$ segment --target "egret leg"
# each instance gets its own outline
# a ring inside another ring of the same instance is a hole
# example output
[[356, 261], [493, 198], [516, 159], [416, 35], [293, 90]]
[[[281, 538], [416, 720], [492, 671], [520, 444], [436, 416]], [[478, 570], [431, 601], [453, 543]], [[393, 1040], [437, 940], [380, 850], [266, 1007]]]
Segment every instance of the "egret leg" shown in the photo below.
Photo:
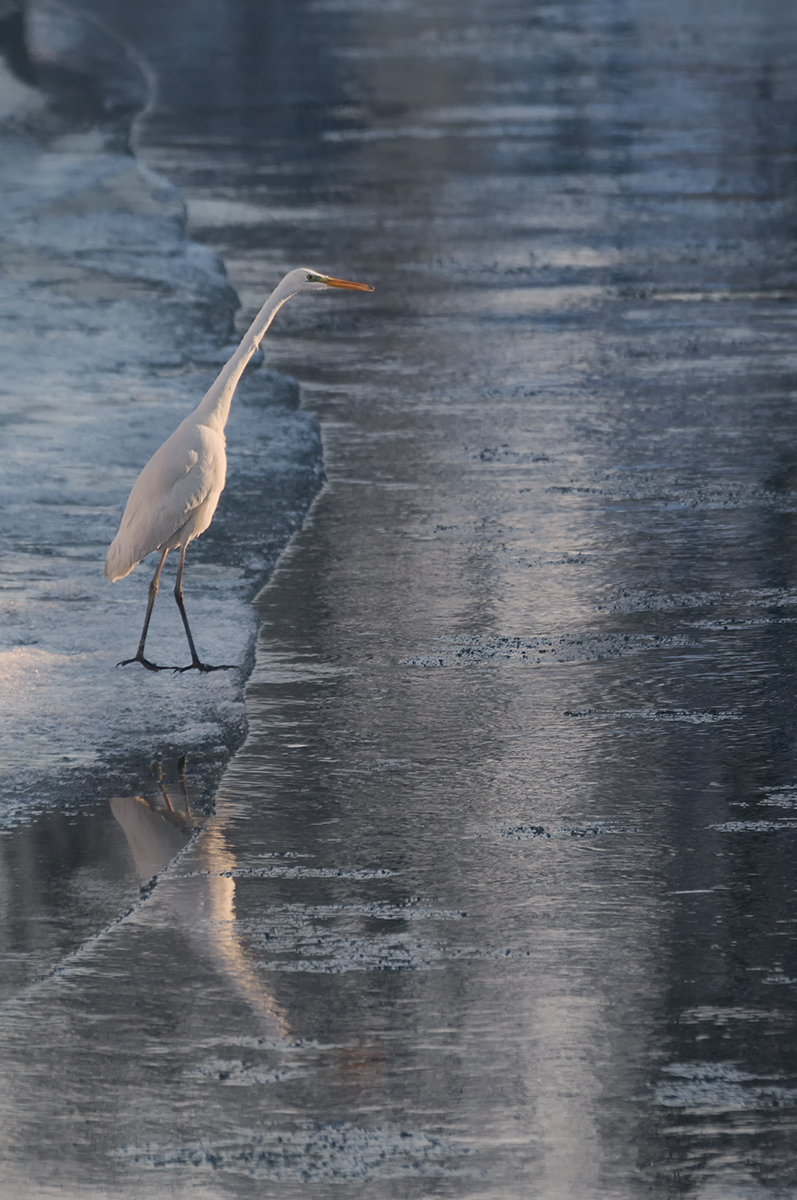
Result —
[[191, 632], [185, 608], [182, 584], [182, 577], [187, 547], [187, 543], [181, 548], [174, 591], [174, 596], [180, 612], [192, 657], [192, 661], [189, 666], [175, 669], [181, 673], [194, 669], [204, 673], [220, 670], [237, 669], [234, 665], [224, 665], [214, 666], [203, 663], [199, 659]]
[[160, 667], [144, 657], [144, 647], [155, 599], [158, 592], [159, 580], [168, 550], [164, 548], [149, 587], [148, 603], [142, 632], [137, 652], [133, 658], [119, 662], [117, 666], [129, 665], [134, 662], [138, 662], [148, 670], [155, 671], [174, 669], [170, 667]]

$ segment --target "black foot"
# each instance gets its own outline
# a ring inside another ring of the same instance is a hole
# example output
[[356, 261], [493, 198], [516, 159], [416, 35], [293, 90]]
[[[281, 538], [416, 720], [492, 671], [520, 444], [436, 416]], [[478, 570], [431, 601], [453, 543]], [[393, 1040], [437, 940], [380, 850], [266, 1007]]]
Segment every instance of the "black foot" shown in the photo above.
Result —
[[174, 670], [179, 669], [168, 666], [159, 666], [146, 659], [142, 653], [139, 653], [135, 656], [127, 660], [123, 660], [116, 664], [118, 667], [128, 665], [132, 663], [139, 663], [146, 669], [151, 671]]
[[203, 673], [225, 670], [235, 670], [240, 669], [235, 665], [209, 665], [196, 660], [186, 667], [172, 668], [176, 673], [182, 673], [195, 669]]

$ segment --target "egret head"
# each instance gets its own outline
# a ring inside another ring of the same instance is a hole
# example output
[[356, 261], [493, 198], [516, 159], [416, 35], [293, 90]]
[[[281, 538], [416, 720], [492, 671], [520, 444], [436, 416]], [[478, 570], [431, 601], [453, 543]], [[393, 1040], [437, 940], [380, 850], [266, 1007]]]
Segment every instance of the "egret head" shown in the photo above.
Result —
[[364, 283], [360, 283], [329, 276], [309, 268], [301, 268], [291, 274], [297, 276], [301, 291], [318, 291], [330, 288], [339, 288], [369, 292], [374, 291], [373, 287]]

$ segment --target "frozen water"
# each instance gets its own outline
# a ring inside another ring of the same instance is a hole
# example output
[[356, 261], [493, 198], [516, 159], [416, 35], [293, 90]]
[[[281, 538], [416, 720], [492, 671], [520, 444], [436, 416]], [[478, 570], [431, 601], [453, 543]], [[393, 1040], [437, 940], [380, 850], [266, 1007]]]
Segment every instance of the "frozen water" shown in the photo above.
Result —
[[[40, 97], [0, 66], [0, 184], [5, 202], [0, 210], [0, 425], [0, 502], [4, 514], [0, 561], [0, 822], [34, 804], [51, 803], [89, 787], [91, 765], [137, 754], [149, 759], [171, 751], [198, 755], [217, 772], [244, 729], [242, 681], [252, 660], [254, 619], [248, 602], [319, 486], [320, 446], [314, 420], [295, 409], [296, 385], [276, 372], [249, 371], [228, 428], [230, 458], [228, 486], [211, 533], [190, 551], [186, 573], [186, 601], [200, 652], [210, 662], [239, 663], [241, 671], [182, 676], [114, 666], [136, 650], [153, 562], [112, 588], [103, 577], [104, 552], [116, 529], [129, 489], [148, 456], [199, 400], [229, 353], [237, 301], [216, 255], [186, 237], [184, 205], [176, 188], [128, 154], [112, 150], [103, 131], [65, 132], [42, 126]], [[155, 661], [185, 665], [189, 654], [166, 576], [147, 647]]]
[[[213, 816], [184, 809], [224, 749], [213, 712], [200, 706], [184, 797], [167, 758], [158, 784], [131, 761], [167, 739], [101, 713], [109, 743], [65, 775], [96, 782], [94, 804], [37, 811], [1, 837], [0, 1143], [5, 1197], [257, 1197], [389, 1200], [415, 1195], [498, 1200], [648, 1200], [792, 1194], [797, 1123], [795, 853], [789, 798], [795, 783], [794, 129], [794, 5], [726, 6], [691, 1], [576, 4], [205, 0], [82, 0], [149, 55], [161, 90], [140, 137], [147, 164], [178, 182], [203, 236], [221, 253], [248, 313], [262, 300], [264, 279], [306, 260], [377, 284], [367, 303], [297, 302], [268, 336], [268, 365], [301, 372], [306, 398], [324, 423], [330, 483], [257, 602], [264, 621], [247, 691], [249, 736], [226, 770]], [[142, 225], [140, 248], [109, 247], [156, 317], [151, 360], [109, 339], [108, 388], [128, 371], [136, 386], [102, 410], [141, 406], [120, 450], [91, 459], [123, 477], [94, 499], [117, 510], [81, 518], [111, 527], [153, 428], [156, 407], [181, 415], [224, 356], [229, 326], [185, 284], [156, 294]], [[252, 582], [267, 558], [253, 501], [272, 462], [291, 462], [293, 388], [281, 389], [285, 436], [276, 437], [276, 392], [254, 371], [234, 411], [235, 479], [211, 532], [192, 550], [188, 596], [203, 653], [218, 650], [208, 613]], [[147, 575], [141, 571], [101, 596], [125, 596], [123, 654], [136, 645]], [[168, 593], [152, 648], [184, 649]], [[91, 151], [128, 164], [119, 130]], [[58, 127], [44, 149], [91, 150]], [[89, 259], [75, 218], [68, 255], [84, 269]], [[48, 39], [80, 62], [71, 26]], [[272, 436], [271, 457], [247, 456], [255, 433]], [[215, 680], [188, 682], [200, 700]]]

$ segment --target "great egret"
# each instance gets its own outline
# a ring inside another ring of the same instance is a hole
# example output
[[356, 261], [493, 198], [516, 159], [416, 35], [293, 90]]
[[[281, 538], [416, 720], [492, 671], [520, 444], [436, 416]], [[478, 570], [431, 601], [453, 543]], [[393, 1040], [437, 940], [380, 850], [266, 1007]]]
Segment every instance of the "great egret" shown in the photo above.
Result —
[[[143, 558], [156, 549], [161, 555], [150, 585], [145, 621], [136, 655], [117, 664], [139, 663], [148, 670], [208, 671], [236, 669], [232, 666], [209, 666], [199, 660], [184, 606], [182, 578], [187, 545], [209, 527], [226, 481], [225, 429], [233, 395], [244, 369], [281, 306], [299, 292], [340, 288], [371, 292], [371, 286], [331, 277], [302, 267], [288, 273], [269, 297], [253, 321], [236, 350], [194, 412], [185, 418], [145, 465], [132, 488], [117, 535], [108, 549], [104, 574], [113, 582], [128, 575]], [[161, 573], [168, 551], [180, 547], [180, 553], [174, 592], [191, 652], [191, 665], [180, 668], [159, 667], [144, 656], [145, 642]]]

